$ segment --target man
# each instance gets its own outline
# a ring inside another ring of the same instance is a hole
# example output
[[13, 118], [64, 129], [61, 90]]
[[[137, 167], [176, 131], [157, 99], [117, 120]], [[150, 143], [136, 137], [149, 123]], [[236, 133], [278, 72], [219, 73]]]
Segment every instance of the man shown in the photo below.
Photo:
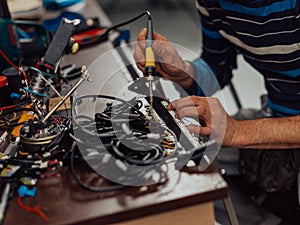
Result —
[[[281, 152], [289, 153], [291, 149], [300, 148], [300, 21], [299, 17], [300, 11], [300, 1], [292, 0], [281, 1], [277, 0], [266, 1], [254, 0], [197, 0], [196, 5], [200, 16], [203, 41], [201, 57], [192, 62], [184, 61], [175, 49], [164, 36], [154, 33], [154, 41], [152, 46], [156, 59], [156, 70], [162, 76], [177, 83], [193, 96], [176, 100], [169, 105], [169, 110], [176, 110], [176, 115], [181, 118], [188, 116], [198, 117], [203, 122], [202, 126], [190, 125], [189, 130], [204, 135], [216, 134], [216, 139], [221, 141], [222, 146], [228, 147], [245, 148], [281, 149]], [[236, 55], [241, 53], [247, 62], [264, 76], [265, 86], [268, 93], [267, 103], [273, 114], [271, 118], [263, 118], [239, 121], [229, 116], [217, 99], [203, 96], [212, 94], [214, 88], [204, 91], [207, 85], [214, 87], [213, 80], [207, 73], [207, 66], [212, 71], [220, 86], [224, 87], [232, 77], [232, 70], [237, 67], [236, 62]], [[144, 72], [144, 53], [146, 32], [144, 28], [139, 34], [134, 55], [138, 68]], [[212, 122], [212, 118], [225, 118], [225, 122], [217, 127]], [[220, 132], [220, 128], [225, 128], [225, 133]]]
[[[205, 79], [205, 74], [202, 73], [203, 63], [207, 64], [213, 71], [221, 87], [225, 86], [232, 77], [232, 69], [236, 68], [236, 56], [238, 52], [242, 54], [247, 62], [260, 72], [264, 76], [266, 88], [268, 92], [268, 100], [269, 106], [274, 112], [275, 118], [270, 118], [242, 121], [237, 121], [226, 114], [226, 134], [223, 140], [222, 146], [249, 148], [296, 148], [300, 147], [300, 49], [300, 21], [299, 16], [300, 2], [295, 0], [279, 1], [274, 0], [265, 5], [264, 1], [213, 1], [204, 1], [198, 0], [197, 7], [200, 15], [203, 38], [203, 51], [201, 57], [192, 62], [184, 61], [170, 43], [162, 35], [154, 33], [154, 39], [159, 41], [152, 45], [157, 60], [165, 63], [157, 63], [157, 72], [166, 78], [176, 82], [190, 93], [201, 94], [201, 90], [194, 88], [194, 82]], [[169, 109], [176, 109], [178, 117], [191, 116], [198, 116], [207, 123], [205, 127], [190, 126], [191, 131], [205, 135], [209, 134], [212, 128], [210, 122], [211, 113], [217, 113], [224, 114], [225, 112], [218, 100], [213, 98], [207, 98], [192, 96], [193, 104], [185, 99], [178, 100], [173, 102]], [[139, 35], [134, 56], [140, 69], [144, 72], [144, 54], [146, 31], [144, 28]], [[215, 112], [209, 112], [208, 102], [212, 102], [219, 110]], [[197, 110], [189, 110], [193, 107]]]

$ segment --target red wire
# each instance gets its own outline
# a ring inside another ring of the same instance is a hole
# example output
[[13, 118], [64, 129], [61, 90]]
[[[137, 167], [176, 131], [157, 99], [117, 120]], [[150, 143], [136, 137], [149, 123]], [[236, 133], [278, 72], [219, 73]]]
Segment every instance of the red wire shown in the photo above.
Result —
[[16, 107], [13, 105], [9, 105], [11, 106], [5, 106], [0, 108], [0, 111], [7, 109], [10, 109]]
[[40, 206], [35, 205], [33, 208], [30, 207], [23, 204], [21, 196], [18, 196], [18, 203], [21, 208], [29, 212], [35, 213], [36, 214], [40, 216], [44, 221], [48, 221], [48, 217], [42, 212]]
[[3, 51], [0, 49], [0, 53], [2, 56], [10, 65], [11, 66], [17, 70], [21, 73], [25, 80], [27, 85], [29, 85], [29, 80], [24, 71], [20, 69], [20, 68], [13, 64]]
[[13, 108], [26, 104], [26, 102], [24, 103], [20, 103], [15, 105], [5, 106], [0, 108], [0, 112], [6, 109], [10, 109]]

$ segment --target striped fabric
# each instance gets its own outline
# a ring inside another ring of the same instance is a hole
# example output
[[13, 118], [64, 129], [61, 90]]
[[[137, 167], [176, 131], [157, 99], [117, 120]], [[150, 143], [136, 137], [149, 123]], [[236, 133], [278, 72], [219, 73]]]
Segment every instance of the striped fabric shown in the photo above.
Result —
[[[263, 75], [265, 80], [265, 85], [268, 92], [269, 106], [280, 116], [297, 115], [300, 111], [300, 18], [299, 20], [300, 1], [294, 0], [232, 0], [197, 0], [196, 5], [200, 16], [203, 39], [203, 48], [201, 58], [197, 59], [193, 62], [194, 66], [197, 70], [196, 79], [203, 80], [203, 61], [211, 68], [221, 87], [227, 84], [232, 77], [232, 70], [237, 67], [236, 62], [236, 56], [239, 52], [248, 63]], [[206, 95], [211, 94], [214, 90], [205, 92]], [[249, 87], [249, 94], [251, 94], [251, 87]]]

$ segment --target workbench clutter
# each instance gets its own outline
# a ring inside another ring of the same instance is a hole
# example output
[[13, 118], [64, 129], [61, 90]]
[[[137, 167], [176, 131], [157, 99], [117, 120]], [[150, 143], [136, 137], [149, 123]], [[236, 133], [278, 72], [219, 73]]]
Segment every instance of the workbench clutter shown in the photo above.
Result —
[[[70, 97], [80, 84], [89, 79], [89, 73], [84, 65], [74, 68], [67, 73], [61, 65], [61, 60], [66, 54], [75, 53], [77, 49], [74, 41], [71, 37], [81, 20], [61, 18], [55, 32], [49, 37], [49, 33], [39, 22], [30, 20], [22, 21], [13, 20], [7, 0], [0, 0], [0, 25], [2, 30], [0, 49], [0, 70], [0, 128], [1, 132], [0, 143], [1, 150], [0, 157], [0, 179], [3, 189], [1, 201], [0, 223], [2, 223], [7, 205], [10, 199], [18, 188], [18, 205], [23, 209], [38, 214], [43, 220], [47, 218], [38, 207], [27, 206], [22, 200], [29, 196], [35, 196], [36, 191], [33, 192], [39, 179], [59, 176], [68, 155], [70, 146], [73, 140], [68, 135], [71, 130]], [[33, 1], [28, 4], [24, 4], [25, 1], [9, 1], [15, 17], [28, 17], [28, 12], [41, 7], [41, 1]], [[64, 85], [75, 77], [79, 79], [69, 85], [69, 89], [63, 89]], [[53, 105], [49, 103], [58, 96], [59, 98]], [[23, 2], [17, 6], [13, 4], [17, 2]], [[35, 16], [31, 13], [30, 19]], [[22, 11], [24, 14], [18, 13]]]
[[105, 33], [106, 27], [101, 26], [101, 24], [99, 18], [95, 17], [85, 17], [79, 13], [75, 12], [68, 11], [64, 11], [59, 14], [61, 15], [54, 18], [46, 19], [48, 20], [43, 21], [43, 27], [48, 31], [52, 33], [55, 33], [63, 18], [71, 20], [75, 20], [76, 19], [81, 21], [73, 32], [72, 37], [76, 43], [78, 43], [80, 48], [86, 47], [90, 46], [94, 44], [98, 44], [102, 42], [107, 40], [107, 37], [103, 38], [96, 42], [97, 38], [101, 37]]

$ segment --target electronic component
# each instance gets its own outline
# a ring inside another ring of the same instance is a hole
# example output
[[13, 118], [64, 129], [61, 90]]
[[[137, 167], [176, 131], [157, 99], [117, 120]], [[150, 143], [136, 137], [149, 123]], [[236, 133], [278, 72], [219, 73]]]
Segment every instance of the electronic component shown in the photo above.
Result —
[[59, 125], [54, 121], [50, 119], [51, 117], [59, 108], [72, 94], [79, 86], [83, 81], [90, 79], [89, 74], [85, 66], [82, 66], [82, 75], [81, 79], [77, 81], [71, 89], [58, 101], [46, 115], [40, 114], [40, 121], [36, 121], [30, 120], [26, 124], [22, 126], [19, 132], [20, 137], [20, 141], [23, 147], [24, 151], [28, 152], [33, 153], [41, 151], [45, 148], [49, 148], [53, 147], [53, 143], [58, 143], [64, 135], [64, 127]]
[[44, 128], [39, 126], [39, 125], [34, 124], [32, 120], [31, 120], [23, 126], [22, 127], [20, 131], [20, 143], [22, 144], [23, 150], [24, 152], [35, 153], [39, 152], [57, 138], [62, 135], [63, 131], [63, 128], [60, 128], [57, 123], [53, 122], [48, 124], [48, 126]]

